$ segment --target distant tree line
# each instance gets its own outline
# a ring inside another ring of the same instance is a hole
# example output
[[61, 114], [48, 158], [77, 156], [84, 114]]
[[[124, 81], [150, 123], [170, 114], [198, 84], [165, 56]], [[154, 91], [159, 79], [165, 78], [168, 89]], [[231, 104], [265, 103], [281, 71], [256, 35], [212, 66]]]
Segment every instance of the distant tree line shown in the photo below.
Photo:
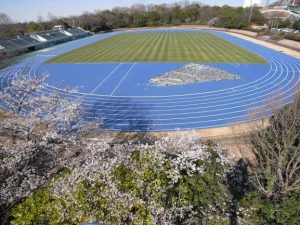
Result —
[[[187, 0], [180, 3], [153, 5], [135, 4], [130, 7], [116, 7], [111, 10], [97, 10], [93, 12], [85, 12], [79, 16], [61, 17], [57, 17], [50, 13], [48, 14], [47, 19], [39, 16], [35, 22], [14, 23], [13, 20], [3, 13], [0, 13], [0, 36], [9, 36], [18, 35], [26, 33], [51, 29], [54, 25], [61, 24], [68, 26], [79, 26], [92, 32], [96, 32], [107, 31], [112, 29], [134, 27], [157, 26], [168, 26], [185, 24], [211, 25], [220, 27], [241, 29], [246, 28], [250, 25], [249, 21], [250, 9], [248, 8], [224, 6], [210, 6], [197, 2], [189, 3]], [[254, 8], [251, 23], [262, 25], [266, 22], [264, 18], [260, 13], [258, 8]]]

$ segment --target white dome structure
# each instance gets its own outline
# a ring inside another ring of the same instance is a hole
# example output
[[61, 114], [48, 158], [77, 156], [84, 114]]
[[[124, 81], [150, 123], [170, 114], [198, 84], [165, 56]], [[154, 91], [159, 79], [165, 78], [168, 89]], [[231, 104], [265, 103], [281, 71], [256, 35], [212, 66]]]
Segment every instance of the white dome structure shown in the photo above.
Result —
[[244, 6], [244, 8], [254, 6], [261, 6], [261, 0], [244, 0], [243, 8]]

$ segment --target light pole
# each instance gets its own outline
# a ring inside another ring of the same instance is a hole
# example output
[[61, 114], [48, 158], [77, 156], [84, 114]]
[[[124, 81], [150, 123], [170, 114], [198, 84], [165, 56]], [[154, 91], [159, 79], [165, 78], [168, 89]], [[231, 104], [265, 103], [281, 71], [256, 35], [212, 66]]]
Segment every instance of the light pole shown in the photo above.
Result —
[[251, 21], [252, 16], [253, 12], [253, 9], [252, 0], [250, 0], [250, 13], [248, 23], [252, 22]]

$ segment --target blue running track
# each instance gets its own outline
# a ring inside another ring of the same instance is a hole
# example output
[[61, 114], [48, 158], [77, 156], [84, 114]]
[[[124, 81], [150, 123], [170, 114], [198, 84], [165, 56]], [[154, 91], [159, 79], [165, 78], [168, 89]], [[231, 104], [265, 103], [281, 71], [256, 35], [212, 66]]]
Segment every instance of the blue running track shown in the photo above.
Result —
[[[212, 128], [247, 122], [253, 118], [258, 119], [262, 117], [270, 116], [266, 107], [270, 98], [276, 96], [282, 96], [279, 105], [283, 105], [290, 102], [296, 88], [300, 83], [300, 60], [281, 53], [232, 36], [224, 32], [208, 31], [214, 34], [247, 49], [261, 56], [267, 60], [269, 64], [261, 65], [237, 64], [209, 64], [210, 66], [223, 69], [229, 72], [240, 75], [243, 79], [237, 80], [210, 82], [176, 86], [160, 87], [149, 84], [150, 78], [181, 67], [186, 63], [98, 63], [66, 64], [45, 64], [44, 62], [55, 56], [120, 33], [118, 32], [94, 36], [60, 45], [47, 50], [37, 52], [24, 60], [0, 72], [0, 85], [9, 87], [11, 79], [26, 67], [31, 77], [39, 76], [42, 72], [50, 74], [45, 91], [61, 90], [67, 87], [79, 87], [80, 91], [73, 94], [74, 99], [81, 98], [86, 112], [85, 118], [89, 119], [97, 117], [103, 119], [103, 128], [108, 130], [127, 131], [165, 131]], [[160, 30], [160, 32], [202, 32], [201, 30], [187, 29], [172, 29], [168, 30]], [[158, 30], [145, 31], [141, 30], [136, 32], [158, 32]]]

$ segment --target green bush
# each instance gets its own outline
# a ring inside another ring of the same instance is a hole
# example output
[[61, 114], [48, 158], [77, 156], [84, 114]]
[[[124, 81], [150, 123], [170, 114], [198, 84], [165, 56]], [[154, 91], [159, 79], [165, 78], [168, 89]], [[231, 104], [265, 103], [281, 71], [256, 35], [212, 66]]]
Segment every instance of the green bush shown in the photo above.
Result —
[[279, 202], [272, 201], [261, 196], [256, 192], [252, 190], [248, 192], [240, 202], [241, 212], [241, 217], [248, 221], [250, 221], [254, 224], [265, 225], [263, 224], [286, 225], [292, 225], [299, 224], [300, 212], [300, 191], [295, 192], [285, 198]]
[[33, 195], [27, 198], [21, 203], [14, 207], [12, 211], [12, 215], [15, 219], [10, 223], [13, 225], [27, 225], [31, 224], [36, 225], [42, 225], [49, 224], [49, 225], [60, 224], [64, 225], [70, 224], [61, 220], [60, 210], [65, 207], [65, 202], [55, 197], [50, 193], [48, 189], [42, 189]]
[[296, 41], [300, 42], [300, 34], [288, 34], [284, 37], [287, 39]]
[[[227, 166], [222, 163], [219, 154], [213, 150], [214, 144], [209, 142], [210, 147], [206, 150], [210, 152], [208, 160], [196, 160], [197, 168], [204, 168], [201, 173], [190, 174], [184, 169], [180, 170], [180, 175], [177, 181], [171, 185], [171, 180], [168, 175], [174, 163], [175, 155], [167, 155], [162, 164], [157, 163], [158, 157], [150, 151], [133, 151], [127, 160], [113, 168], [111, 177], [119, 194], [112, 195], [111, 188], [104, 175], [95, 180], [87, 180], [78, 184], [73, 192], [59, 197], [53, 194], [51, 187], [39, 190], [14, 207], [12, 211], [12, 225], [57, 225], [81, 225], [86, 222], [97, 222], [102, 221], [107, 224], [115, 224], [150, 225], [154, 224], [151, 204], [168, 212], [174, 205], [182, 211], [170, 211], [170, 216], [173, 224], [202, 224], [207, 225], [220, 224], [229, 225], [228, 214], [231, 208], [232, 198], [226, 182], [226, 176]], [[300, 217], [300, 191], [294, 192], [279, 202], [272, 199], [267, 199], [263, 197], [250, 186], [246, 186], [245, 192], [238, 202], [237, 214], [240, 224], [271, 224], [282, 225], [297, 224]], [[56, 181], [72, 175], [71, 171], [65, 169], [61, 175], [54, 178], [50, 183], [54, 186]], [[134, 201], [128, 201], [120, 195], [128, 195], [134, 198]], [[162, 169], [157, 169], [154, 165], [162, 165]]]
[[[130, 164], [123, 164], [116, 167], [113, 171], [112, 177], [120, 193], [131, 194], [136, 197], [136, 202], [128, 204], [120, 199], [114, 199], [110, 194], [108, 186], [101, 177], [96, 181], [85, 181], [79, 184], [74, 193], [70, 196], [56, 197], [51, 193], [50, 189], [42, 189], [26, 199], [15, 207], [12, 212], [13, 220], [11, 224], [15, 225], [20, 224], [44, 224], [82, 224], [85, 222], [94, 222], [103, 221], [108, 224], [122, 224], [126, 223], [139, 225], [142, 224], [149, 225], [153, 224], [153, 217], [150, 207], [153, 200], [157, 206], [167, 210], [175, 206], [179, 208], [185, 208], [180, 215], [175, 213], [171, 219], [181, 224], [193, 224], [193, 220], [190, 220], [193, 212], [193, 218], [197, 218], [195, 223], [214, 224], [218, 221], [222, 221], [222, 225], [228, 223], [226, 214], [228, 206], [230, 203], [230, 193], [226, 187], [224, 166], [220, 162], [219, 155], [210, 148], [210, 159], [206, 161], [197, 161], [197, 166], [202, 166], [205, 170], [200, 174], [188, 175], [187, 171], [181, 170], [179, 179], [174, 185], [170, 185], [171, 180], [167, 175], [171, 167], [170, 160], [165, 161], [161, 170], [154, 169], [153, 164], [156, 159], [149, 151], [140, 152], [136, 151], [132, 152]], [[171, 160], [174, 156], [166, 156]], [[67, 169], [65, 174], [71, 174]], [[57, 180], [57, 176], [51, 184]], [[141, 180], [143, 184], [138, 184]]]

